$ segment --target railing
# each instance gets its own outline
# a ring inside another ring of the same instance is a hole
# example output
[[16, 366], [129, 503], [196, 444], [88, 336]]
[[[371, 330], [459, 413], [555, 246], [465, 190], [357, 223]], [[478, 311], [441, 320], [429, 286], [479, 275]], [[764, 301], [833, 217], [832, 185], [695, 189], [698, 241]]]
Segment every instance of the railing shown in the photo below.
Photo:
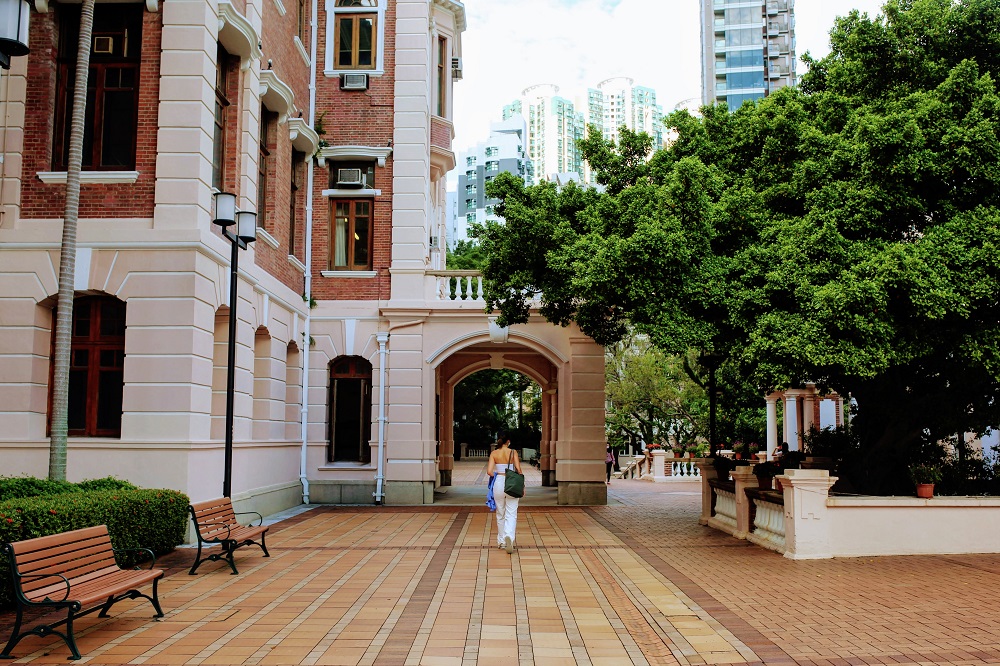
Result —
[[670, 476], [674, 478], [680, 478], [701, 479], [701, 474], [700, 470], [694, 462], [694, 459], [667, 459], [667, 462], [670, 463]]
[[744, 491], [749, 499], [750, 521], [750, 533], [747, 538], [752, 542], [767, 548], [783, 553], [785, 549], [785, 530], [784, 499], [782, 493], [749, 488]]
[[727, 526], [734, 530], [736, 529], [737, 519], [737, 512], [735, 492], [735, 485], [731, 482], [721, 482], [713, 479], [710, 483], [713, 495], [713, 502], [712, 517], [719, 523]]
[[632, 458], [622, 465], [620, 460], [620, 470], [612, 475], [616, 478], [634, 478], [639, 472], [640, 463], [644, 458]]
[[434, 296], [436, 300], [447, 301], [483, 301], [483, 281], [481, 273], [475, 270], [443, 270], [441, 271], [428, 271], [426, 274], [435, 278]]

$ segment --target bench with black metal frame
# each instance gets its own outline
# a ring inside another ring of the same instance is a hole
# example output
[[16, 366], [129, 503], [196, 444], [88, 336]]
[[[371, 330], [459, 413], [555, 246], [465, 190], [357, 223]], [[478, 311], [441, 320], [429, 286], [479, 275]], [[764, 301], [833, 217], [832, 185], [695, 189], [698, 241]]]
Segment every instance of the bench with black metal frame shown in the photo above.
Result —
[[[151, 602], [159, 619], [164, 614], [158, 600], [157, 583], [164, 574], [163, 570], [154, 569], [155, 557], [150, 549], [113, 549], [106, 524], [7, 544], [3, 547], [9, 561], [17, 607], [15, 621], [11, 636], [0, 656], [5, 659], [14, 658], [11, 652], [22, 639], [30, 635], [42, 636], [57, 635], [66, 643], [74, 660], [81, 658], [73, 633], [73, 620], [100, 609], [99, 617], [107, 617], [111, 607], [120, 600], [144, 598]], [[24, 609], [40, 607], [67, 609], [67, 617], [54, 623], [41, 624], [21, 633]], [[114, 554], [135, 551], [147, 552], [153, 560], [149, 570], [121, 569]], [[152, 596], [141, 593], [137, 588], [152, 582]], [[66, 627], [65, 633], [55, 630], [64, 623]]]
[[[197, 568], [206, 560], [211, 561], [226, 560], [232, 570], [232, 575], [238, 574], [233, 555], [237, 548], [248, 545], [258, 545], [263, 551], [265, 557], [270, 557], [265, 542], [265, 535], [270, 527], [262, 525], [262, 516], [256, 512], [234, 512], [230, 498], [225, 497], [188, 505], [198, 540], [196, 559], [189, 573], [195, 575]], [[237, 515], [256, 515], [258, 520], [257, 525], [242, 525], [237, 520]], [[222, 546], [222, 553], [212, 553], [202, 558], [202, 544]]]

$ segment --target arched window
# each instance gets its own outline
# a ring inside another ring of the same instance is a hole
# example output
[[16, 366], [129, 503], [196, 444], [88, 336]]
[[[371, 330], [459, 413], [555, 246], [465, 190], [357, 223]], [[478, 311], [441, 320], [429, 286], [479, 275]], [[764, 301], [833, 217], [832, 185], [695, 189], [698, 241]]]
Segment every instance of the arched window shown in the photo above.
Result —
[[123, 375], [125, 351], [126, 303], [109, 296], [88, 296], [74, 299], [68, 403], [68, 434], [72, 436], [120, 437], [123, 399]]
[[367, 360], [356, 356], [342, 356], [334, 360], [330, 365], [328, 437], [328, 462], [355, 462], [368, 463], [371, 459], [370, 441], [371, 437], [372, 379], [372, 366]]

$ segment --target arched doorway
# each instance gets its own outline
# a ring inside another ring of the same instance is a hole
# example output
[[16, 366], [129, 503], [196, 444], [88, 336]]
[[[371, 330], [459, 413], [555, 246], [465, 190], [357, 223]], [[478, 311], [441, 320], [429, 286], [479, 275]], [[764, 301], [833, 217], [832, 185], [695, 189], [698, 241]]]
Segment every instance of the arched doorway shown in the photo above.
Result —
[[372, 365], [364, 358], [357, 356], [341, 356], [330, 362], [328, 437], [327, 462], [353, 462], [367, 464], [371, 459], [371, 449]]

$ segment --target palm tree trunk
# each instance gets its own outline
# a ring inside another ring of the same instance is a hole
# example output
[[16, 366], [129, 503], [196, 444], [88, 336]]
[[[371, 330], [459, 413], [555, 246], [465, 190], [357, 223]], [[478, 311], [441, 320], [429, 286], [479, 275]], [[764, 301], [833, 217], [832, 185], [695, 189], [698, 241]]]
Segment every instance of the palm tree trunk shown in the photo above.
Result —
[[68, 431], [68, 393], [75, 276], [75, 261], [77, 246], [77, 226], [80, 197], [80, 185], [90, 56], [95, 0], [83, 0], [74, 87], [67, 171], [66, 201], [61, 248], [58, 299], [56, 313], [51, 432], [50, 437], [49, 480], [66, 480], [67, 435]]

